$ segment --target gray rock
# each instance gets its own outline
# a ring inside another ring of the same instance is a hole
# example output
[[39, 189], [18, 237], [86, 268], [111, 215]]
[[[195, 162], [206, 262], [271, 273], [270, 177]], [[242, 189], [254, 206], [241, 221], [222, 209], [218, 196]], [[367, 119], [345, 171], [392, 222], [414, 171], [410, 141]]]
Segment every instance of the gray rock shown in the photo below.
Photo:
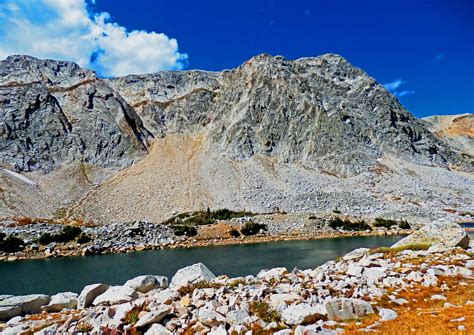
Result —
[[356, 299], [340, 298], [335, 299], [331, 299], [324, 302], [324, 306], [326, 310], [328, 318], [335, 321], [343, 321], [356, 319], [373, 313], [373, 309], [371, 305], [367, 302], [362, 300]]
[[50, 301], [48, 305], [42, 307], [42, 310], [49, 312], [58, 312], [64, 309], [74, 309], [77, 307], [78, 297], [77, 293], [69, 292], [65, 292], [63, 293], [59, 293], [52, 296]]
[[171, 309], [169, 306], [165, 305], [161, 305], [153, 310], [153, 311], [148, 312], [141, 317], [139, 319], [135, 325], [136, 328], [140, 328], [148, 325], [153, 323], [157, 323], [161, 321], [166, 315], [170, 313]]
[[388, 321], [396, 319], [398, 315], [394, 310], [385, 308], [381, 308], [379, 311], [380, 321]]
[[39, 294], [30, 294], [32, 295], [18, 296], [13, 296], [9, 298], [4, 299], [0, 301], [0, 320], [7, 320], [13, 317], [23, 314], [35, 314], [41, 312], [41, 307], [48, 304], [50, 300], [50, 296]]
[[167, 277], [159, 276], [148, 275], [139, 276], [134, 278], [127, 281], [124, 285], [130, 287], [136, 291], [142, 293], [146, 293], [153, 289], [158, 288], [166, 288], [168, 285], [168, 281]]
[[151, 326], [145, 333], [145, 335], [164, 335], [173, 334], [170, 331], [160, 324], [155, 323], [151, 325]]
[[281, 317], [284, 322], [289, 325], [299, 325], [305, 322], [311, 321], [314, 322], [317, 318], [321, 319], [325, 317], [326, 313], [325, 309], [322, 305], [312, 306], [308, 304], [304, 303], [299, 303], [301, 304], [293, 305], [284, 309], [281, 314]]
[[137, 292], [133, 289], [127, 286], [112, 286], [103, 293], [95, 298], [92, 304], [95, 306], [102, 305], [108, 306], [126, 303], [138, 298]]
[[204, 325], [210, 327], [212, 327], [222, 325], [226, 323], [226, 319], [221, 315], [220, 314], [213, 311], [207, 309], [201, 308], [198, 312], [197, 317], [200, 322]]
[[171, 280], [170, 288], [176, 288], [201, 281], [209, 281], [215, 279], [215, 275], [202, 263], [198, 263], [178, 270]]
[[83, 309], [90, 306], [93, 302], [96, 297], [102, 294], [109, 289], [110, 285], [102, 284], [92, 284], [84, 287], [80, 294], [78, 298], [78, 309]]
[[244, 324], [249, 315], [246, 309], [241, 309], [237, 310], [231, 311], [226, 314], [226, 318], [227, 322], [231, 325], [239, 325]]

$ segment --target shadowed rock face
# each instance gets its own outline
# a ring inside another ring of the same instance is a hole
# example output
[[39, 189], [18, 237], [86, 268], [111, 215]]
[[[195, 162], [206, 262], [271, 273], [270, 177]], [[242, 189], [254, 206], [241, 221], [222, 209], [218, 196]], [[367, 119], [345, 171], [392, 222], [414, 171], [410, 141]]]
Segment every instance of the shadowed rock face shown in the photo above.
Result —
[[82, 161], [105, 167], [122, 167], [128, 165], [146, 151], [147, 141], [152, 135], [143, 127], [141, 120], [130, 106], [115, 92], [101, 80], [96, 78], [93, 72], [81, 69], [74, 62], [42, 61], [28, 56], [13, 56], [0, 63], [0, 159], [18, 170], [25, 171], [39, 170], [47, 173], [58, 166], [75, 161]]

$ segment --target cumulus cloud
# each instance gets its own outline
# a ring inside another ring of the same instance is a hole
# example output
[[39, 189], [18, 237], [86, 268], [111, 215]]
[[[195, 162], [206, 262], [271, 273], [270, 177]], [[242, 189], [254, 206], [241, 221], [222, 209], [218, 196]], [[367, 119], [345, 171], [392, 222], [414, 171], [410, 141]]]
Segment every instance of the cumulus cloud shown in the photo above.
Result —
[[162, 33], [150, 32], [139, 30], [130, 31], [112, 20], [107, 12], [94, 13], [84, 0], [7, 0], [0, 3], [0, 59], [12, 54], [26, 54], [41, 58], [48, 58], [74, 61], [81, 66], [93, 69], [103, 76], [115, 76], [153, 72], [161, 70], [182, 69], [186, 63], [187, 55], [179, 52], [177, 41]]
[[393, 81], [382, 85], [391, 93], [395, 96], [397, 97], [401, 97], [414, 94], [416, 92], [413, 90], [405, 90], [399, 91], [399, 88], [403, 85], [407, 83], [401, 79], [397, 79]]

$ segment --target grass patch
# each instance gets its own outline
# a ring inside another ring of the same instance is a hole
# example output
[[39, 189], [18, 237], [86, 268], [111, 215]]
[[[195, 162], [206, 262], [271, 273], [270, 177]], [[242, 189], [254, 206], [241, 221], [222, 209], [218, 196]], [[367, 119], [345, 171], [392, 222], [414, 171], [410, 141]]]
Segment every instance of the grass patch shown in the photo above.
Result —
[[260, 300], [256, 301], [253, 301], [248, 304], [249, 309], [249, 313], [250, 315], [254, 315], [261, 319], [267, 323], [273, 322], [277, 322], [280, 320], [281, 316], [279, 312], [271, 307], [268, 302]]
[[145, 303], [141, 303], [143, 304], [133, 306], [126, 314], [122, 320], [123, 321], [127, 324], [132, 325], [134, 325], [139, 319], [139, 314], [143, 311], [147, 311], [147, 304]]
[[267, 225], [263, 224], [256, 223], [251, 220], [247, 222], [244, 225], [241, 229], [241, 233], [246, 236], [249, 236], [257, 234], [261, 231], [267, 231]]
[[328, 225], [333, 229], [337, 230], [340, 229], [350, 231], [359, 231], [372, 230], [372, 227], [369, 225], [363, 220], [357, 221], [343, 220], [338, 217], [332, 218]]
[[422, 250], [426, 250], [433, 244], [429, 243], [412, 243], [414, 244], [409, 244], [404, 246], [396, 247], [381, 247], [375, 248], [370, 250], [370, 254], [381, 253], [397, 253], [406, 250], [418, 251]]
[[189, 284], [181, 287], [178, 289], [178, 293], [182, 296], [189, 294], [191, 296], [196, 289], [213, 288], [217, 289], [223, 286], [222, 284], [212, 282], [203, 280], [193, 284]]
[[178, 224], [191, 225], [191, 226], [212, 224], [218, 221], [229, 220], [235, 218], [254, 216], [256, 215], [255, 213], [243, 211], [234, 211], [227, 209], [219, 209], [212, 211], [208, 208], [207, 210], [199, 211], [195, 212], [181, 213], [163, 222], [162, 224]]

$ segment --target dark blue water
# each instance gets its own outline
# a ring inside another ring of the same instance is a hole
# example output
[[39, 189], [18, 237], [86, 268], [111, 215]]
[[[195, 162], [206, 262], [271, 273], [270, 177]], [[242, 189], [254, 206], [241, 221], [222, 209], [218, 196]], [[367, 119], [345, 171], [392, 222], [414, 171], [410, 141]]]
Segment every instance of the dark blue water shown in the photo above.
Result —
[[85, 285], [99, 282], [111, 284], [122, 284], [127, 280], [135, 276], [146, 274], [165, 275], [170, 277], [179, 269], [201, 261], [217, 275], [226, 274], [233, 277], [255, 274], [261, 269], [284, 266], [291, 270], [295, 267], [302, 269], [312, 268], [334, 259], [356, 248], [363, 247], [390, 246], [399, 240], [403, 236], [368, 236], [363, 237], [336, 238], [304, 241], [291, 241], [184, 249], [168, 249], [138, 252], [125, 254], [114, 254], [83, 257], [73, 257], [0, 263], [0, 294], [12, 294], [17, 295], [35, 293], [53, 294], [58, 292], [67, 291], [79, 292]]

